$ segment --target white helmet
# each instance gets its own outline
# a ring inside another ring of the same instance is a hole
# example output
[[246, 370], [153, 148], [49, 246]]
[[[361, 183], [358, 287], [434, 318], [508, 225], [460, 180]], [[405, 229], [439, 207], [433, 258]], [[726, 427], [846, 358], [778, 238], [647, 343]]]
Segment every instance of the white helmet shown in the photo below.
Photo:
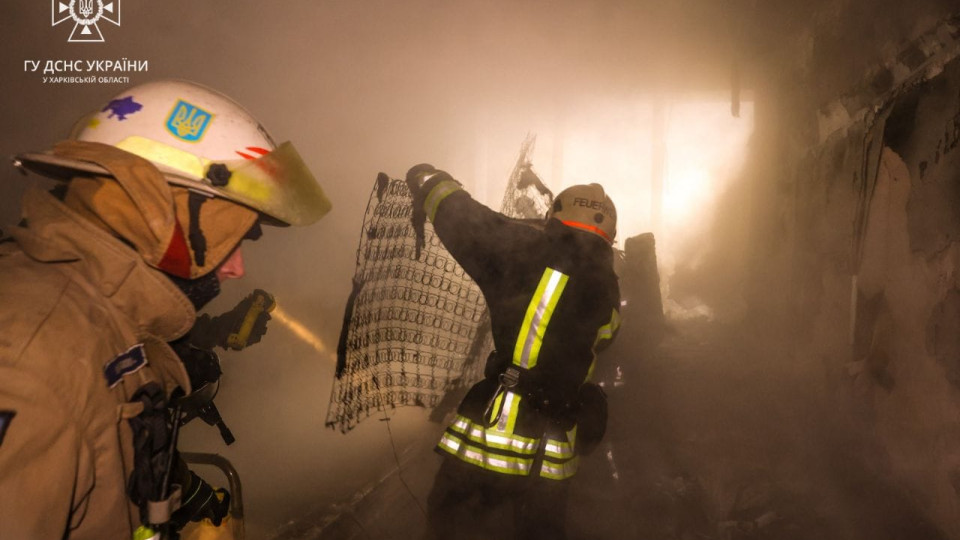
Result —
[[[196, 83], [180, 80], [163, 80], [131, 87], [118, 94], [103, 107], [81, 119], [71, 132], [71, 138], [108, 144], [142, 157], [154, 163], [171, 183], [243, 204], [286, 224], [305, 225], [318, 220], [330, 210], [331, 204], [293, 146], [288, 142], [277, 145], [259, 122], [241, 106], [225, 95]], [[36, 156], [24, 155], [27, 161]]]
[[617, 218], [616, 209], [611, 199], [600, 184], [593, 183], [572, 186], [565, 189], [556, 196], [546, 218], [553, 218], [560, 221], [565, 225], [597, 235], [612, 244], [616, 236], [616, 226]]

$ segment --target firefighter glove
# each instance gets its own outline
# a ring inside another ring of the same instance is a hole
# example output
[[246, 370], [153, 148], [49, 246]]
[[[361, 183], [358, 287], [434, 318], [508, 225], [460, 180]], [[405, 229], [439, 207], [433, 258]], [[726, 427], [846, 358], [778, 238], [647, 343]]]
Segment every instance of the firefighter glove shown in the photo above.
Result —
[[407, 172], [405, 180], [412, 196], [416, 195], [423, 183], [426, 176], [438, 172], [431, 164], [422, 163], [411, 167]]
[[419, 259], [421, 249], [425, 244], [425, 236], [424, 227], [426, 220], [426, 214], [423, 208], [425, 195], [422, 194], [420, 189], [426, 176], [437, 171], [432, 165], [426, 164], [419, 164], [410, 168], [407, 173], [405, 180], [409, 189], [413, 203], [411, 218], [411, 222], [415, 235], [415, 258]]
[[201, 349], [212, 349], [216, 346], [226, 349], [238, 350], [260, 341], [267, 331], [267, 322], [271, 319], [270, 312], [275, 306], [274, 298], [268, 293], [260, 289], [256, 289], [229, 311], [214, 317], [205, 314], [198, 316], [188, 338], [189, 345]]
[[601, 386], [591, 383], [585, 383], [580, 387], [578, 396], [579, 408], [577, 420], [578, 424], [576, 445], [582, 455], [589, 455], [599, 444], [605, 435], [608, 414], [607, 397]]

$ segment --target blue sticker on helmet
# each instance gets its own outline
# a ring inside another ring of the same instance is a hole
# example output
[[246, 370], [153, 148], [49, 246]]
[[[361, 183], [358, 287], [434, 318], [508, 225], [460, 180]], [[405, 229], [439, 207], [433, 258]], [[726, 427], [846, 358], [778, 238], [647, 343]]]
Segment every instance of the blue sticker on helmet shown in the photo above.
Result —
[[128, 96], [126, 97], [112, 100], [103, 108], [101, 112], [111, 111], [110, 112], [107, 117], [107, 119], [116, 117], [119, 122], [125, 120], [127, 116], [135, 113], [141, 110], [143, 105], [134, 101], [132, 96]]
[[0, 410], [0, 445], [2, 445], [4, 438], [8, 428], [11, 423], [13, 418], [17, 413], [15, 411], [5, 410]]
[[108, 387], [112, 388], [118, 384], [123, 377], [140, 370], [147, 362], [142, 343], [132, 347], [125, 352], [105, 364], [104, 369], [104, 374], [107, 381]]
[[170, 133], [179, 139], [189, 142], [195, 142], [200, 140], [209, 126], [213, 116], [210, 112], [204, 110], [183, 100], [179, 100], [169, 115], [166, 122], [166, 128]]

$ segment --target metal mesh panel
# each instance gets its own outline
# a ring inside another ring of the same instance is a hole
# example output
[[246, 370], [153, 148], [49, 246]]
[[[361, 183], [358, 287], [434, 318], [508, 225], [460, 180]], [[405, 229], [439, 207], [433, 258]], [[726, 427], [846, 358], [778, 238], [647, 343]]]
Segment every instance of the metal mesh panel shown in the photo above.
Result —
[[[449, 405], [482, 375], [484, 362], [493, 347], [485, 301], [477, 286], [443, 247], [429, 222], [425, 224], [425, 243], [418, 259], [415, 255], [415, 238], [410, 219], [412, 210], [411, 198], [405, 182], [381, 174], [371, 194], [364, 219], [352, 291], [345, 313], [338, 351], [338, 365], [325, 425], [345, 433], [372, 414], [407, 405], [435, 408], [443, 403]], [[517, 187], [523, 166], [529, 163], [532, 137], [525, 142], [508, 186], [511, 217], [531, 218], [537, 216], [517, 209], [543, 207], [543, 213], [549, 204]]]
[[508, 182], [501, 205], [500, 212], [509, 217], [520, 219], [543, 219], [553, 200], [553, 194], [539, 181], [541, 180], [531, 173], [533, 151], [535, 146], [535, 136], [530, 135], [523, 142], [519, 156]]

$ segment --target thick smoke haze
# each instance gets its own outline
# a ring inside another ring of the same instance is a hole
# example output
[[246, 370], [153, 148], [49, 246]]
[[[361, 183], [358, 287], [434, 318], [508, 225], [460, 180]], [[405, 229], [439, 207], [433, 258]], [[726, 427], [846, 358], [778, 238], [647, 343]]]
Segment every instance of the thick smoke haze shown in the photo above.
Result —
[[[868, 68], [947, 14], [950, 2], [903, 3], [844, 0], [801, 3], [746, 0], [600, 1], [250, 1], [124, 0], [121, 27], [101, 23], [105, 43], [67, 43], [70, 23], [51, 27], [50, 2], [7, 0], [0, 25], [4, 42], [0, 66], [0, 155], [43, 150], [64, 138], [78, 117], [101, 106], [127, 85], [46, 83], [42, 67], [48, 60], [131, 60], [149, 62], [147, 71], [108, 74], [129, 77], [130, 85], [166, 78], [188, 79], [222, 91], [246, 107], [280, 141], [292, 140], [333, 203], [332, 213], [307, 228], [266, 228], [262, 239], [244, 244], [247, 277], [224, 285], [224, 293], [206, 309], [215, 314], [229, 309], [256, 287], [272, 292], [282, 309], [323, 345], [310, 344], [274, 320], [263, 342], [244, 351], [221, 354], [225, 373], [217, 403], [238, 442], [225, 448], [215, 429], [195, 421], [184, 430], [182, 450], [222, 453], [237, 467], [244, 485], [248, 539], [268, 538], [285, 524], [351, 498], [395, 469], [394, 448], [401, 454], [430, 443], [438, 428], [420, 408], [390, 411], [392, 441], [384, 423], [372, 417], [346, 436], [324, 426], [344, 305], [349, 294], [363, 214], [378, 171], [400, 178], [410, 166], [424, 161], [451, 172], [479, 200], [497, 207], [521, 143], [529, 133], [539, 135], [533, 164], [554, 191], [573, 183], [616, 178], [615, 201], [632, 212], [620, 218], [636, 223], [630, 235], [657, 228], [649, 217], [651, 116], [656, 104], [671, 104], [679, 119], [685, 104], [712, 104], [709, 114], [730, 122], [732, 88], [740, 88], [740, 132], [722, 131], [698, 140], [737, 138], [725, 158], [712, 163], [708, 201], [691, 233], [676, 235], [685, 243], [668, 247], [671, 272], [677, 270], [675, 309], [693, 313], [700, 304], [725, 320], [740, 320], [757, 287], [744, 294], [744, 281], [765, 276], [745, 269], [774, 232], [752, 230], [782, 195], [772, 178], [785, 141], [815, 140], [815, 122], [796, 120], [787, 110], [811, 110], [855, 86]], [[0, 172], [0, 229], [19, 220], [19, 197], [29, 184], [50, 185], [49, 181], [20, 175], [11, 166]], [[593, 134], [594, 155], [576, 154], [576, 135]], [[802, 73], [805, 91], [793, 90], [782, 76]], [[635, 150], [636, 170], [621, 163]], [[635, 143], [623, 144], [617, 133], [631, 133]], [[42, 62], [36, 73], [25, 68], [27, 60]]]

